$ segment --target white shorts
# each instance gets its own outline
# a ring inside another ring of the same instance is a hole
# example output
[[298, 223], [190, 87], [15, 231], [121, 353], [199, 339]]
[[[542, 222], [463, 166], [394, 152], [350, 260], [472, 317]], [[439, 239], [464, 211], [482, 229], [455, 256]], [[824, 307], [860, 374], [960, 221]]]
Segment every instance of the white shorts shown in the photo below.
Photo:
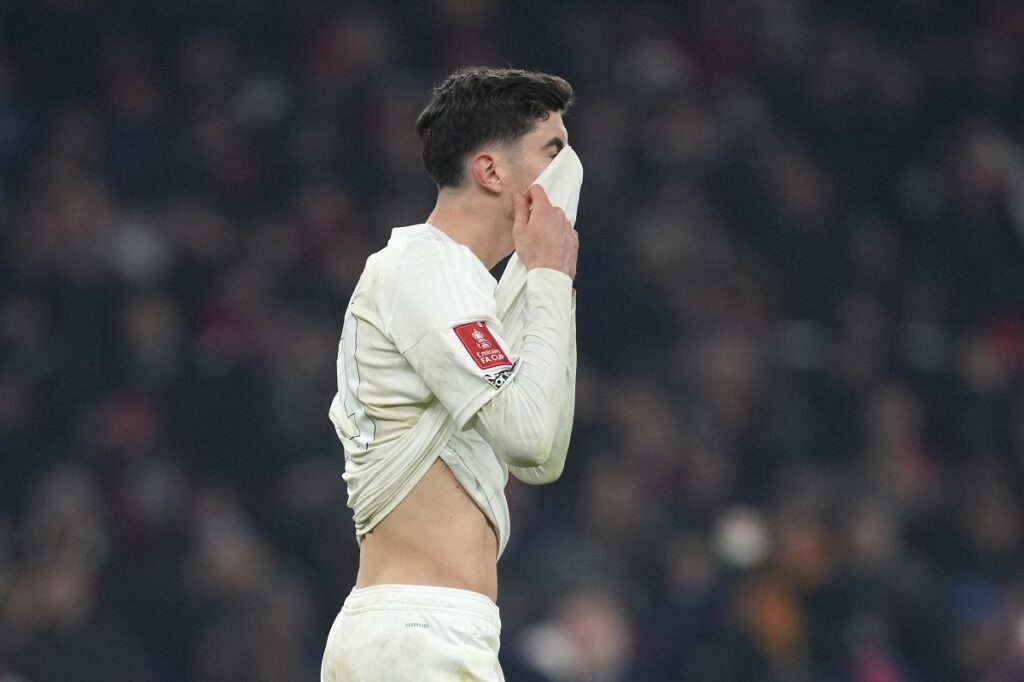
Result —
[[353, 590], [346, 600], [329, 633], [321, 669], [321, 682], [421, 682], [446, 681], [503, 682], [504, 678], [498, 661], [500, 622], [498, 607], [484, 595], [466, 590], [428, 586], [382, 585]]

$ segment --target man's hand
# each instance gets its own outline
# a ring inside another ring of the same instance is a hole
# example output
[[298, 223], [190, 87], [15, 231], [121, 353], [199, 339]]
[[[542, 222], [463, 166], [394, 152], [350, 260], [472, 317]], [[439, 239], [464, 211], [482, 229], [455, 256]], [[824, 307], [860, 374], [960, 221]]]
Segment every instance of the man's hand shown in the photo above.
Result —
[[542, 187], [533, 184], [524, 194], [517, 194], [514, 198], [515, 217], [513, 229], [513, 240], [520, 259], [528, 269], [539, 268], [548, 268], [562, 272], [575, 279], [579, 242], [578, 235], [561, 209], [553, 206]]

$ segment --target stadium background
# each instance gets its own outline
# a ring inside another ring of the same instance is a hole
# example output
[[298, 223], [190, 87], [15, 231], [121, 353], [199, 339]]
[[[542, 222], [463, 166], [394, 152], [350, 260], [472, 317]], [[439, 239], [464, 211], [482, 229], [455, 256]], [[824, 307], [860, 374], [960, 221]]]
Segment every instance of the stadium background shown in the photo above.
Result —
[[580, 211], [579, 342], [581, 357], [576, 428], [565, 478], [542, 490], [512, 484], [513, 536], [500, 565], [504, 663], [510, 681], [1020, 682], [1024, 669], [1024, 4], [1008, 0], [712, 0], [640, 3], [464, 0], [347, 3], [321, 0], [6, 0], [0, 11], [0, 681], [221, 682], [315, 680], [327, 628], [354, 579], [357, 551], [341, 478], [343, 454], [327, 419], [343, 309], [366, 255], [384, 245], [390, 228], [425, 218], [434, 190], [420, 167], [412, 124], [433, 83], [462, 64], [508, 64], [557, 72], [573, 82], [579, 100], [567, 123], [587, 171]]

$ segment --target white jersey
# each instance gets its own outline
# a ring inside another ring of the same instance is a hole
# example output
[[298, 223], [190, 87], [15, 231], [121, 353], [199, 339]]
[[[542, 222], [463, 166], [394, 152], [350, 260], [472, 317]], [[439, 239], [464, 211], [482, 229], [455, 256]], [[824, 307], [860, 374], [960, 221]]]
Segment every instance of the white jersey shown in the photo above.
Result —
[[338, 390], [329, 413], [345, 449], [348, 504], [353, 510], [359, 540], [399, 504], [439, 455], [498, 532], [499, 555], [509, 540], [509, 513], [504, 491], [510, 469], [474, 428], [464, 428], [474, 415], [503, 387], [517, 367], [496, 311], [494, 278], [470, 250], [427, 223], [394, 229], [387, 247], [370, 257], [355, 289], [346, 314], [337, 362]]

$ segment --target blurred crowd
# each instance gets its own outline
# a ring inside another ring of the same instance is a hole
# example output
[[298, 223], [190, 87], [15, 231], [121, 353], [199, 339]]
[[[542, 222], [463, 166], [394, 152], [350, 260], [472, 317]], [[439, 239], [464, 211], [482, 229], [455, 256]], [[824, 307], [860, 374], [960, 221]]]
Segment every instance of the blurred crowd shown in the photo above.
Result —
[[460, 65], [507, 64], [556, 72], [574, 84], [579, 102], [566, 121], [587, 172], [580, 209], [579, 340], [581, 361], [575, 434], [563, 480], [541, 489], [509, 484], [513, 539], [499, 565], [503, 663], [509, 682], [1019, 682], [1024, 679], [1024, 4], [1011, 0], [695, 0], [688, 2], [208, 0], [12, 0], [0, 4], [0, 682], [286, 682], [317, 679], [326, 632], [354, 580], [358, 552], [342, 479], [343, 455], [328, 418], [343, 311], [367, 255], [383, 246], [392, 227], [423, 221], [435, 191], [420, 165], [413, 123], [433, 84]]

